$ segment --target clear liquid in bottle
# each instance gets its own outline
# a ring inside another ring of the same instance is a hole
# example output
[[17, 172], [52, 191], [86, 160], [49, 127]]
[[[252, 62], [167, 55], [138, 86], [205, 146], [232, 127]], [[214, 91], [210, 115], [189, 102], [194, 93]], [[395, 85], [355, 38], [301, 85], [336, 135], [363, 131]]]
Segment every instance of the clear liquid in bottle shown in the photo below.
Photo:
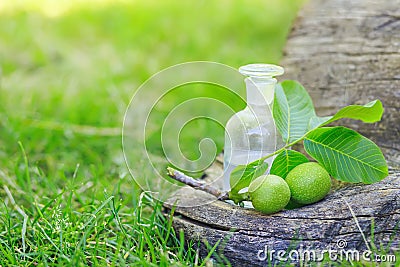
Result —
[[[242, 67], [238, 70], [243, 74], [250, 77], [245, 78], [247, 94], [247, 107], [243, 110], [233, 115], [228, 122], [225, 129], [224, 168], [224, 178], [223, 190], [230, 190], [230, 175], [233, 169], [239, 165], [245, 165], [271, 153], [284, 146], [283, 140], [274, 123], [271, 109], [274, 95], [274, 89], [277, 81], [273, 76], [279, 75], [283, 74], [283, 68], [274, 65], [264, 64], [251, 64]], [[265, 160], [269, 164], [268, 173], [271, 166], [274, 156]]]

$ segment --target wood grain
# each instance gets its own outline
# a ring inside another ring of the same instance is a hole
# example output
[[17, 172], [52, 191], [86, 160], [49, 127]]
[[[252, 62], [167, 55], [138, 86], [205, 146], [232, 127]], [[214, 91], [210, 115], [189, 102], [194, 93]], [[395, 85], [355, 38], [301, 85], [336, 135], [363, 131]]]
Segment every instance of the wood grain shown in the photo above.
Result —
[[380, 99], [383, 103], [385, 110], [382, 121], [373, 125], [351, 120], [342, 120], [336, 124], [345, 125], [356, 130], [374, 141], [381, 147], [388, 161], [394, 165], [400, 165], [400, 1], [366, 1], [362, 0], [350, 1], [335, 0], [331, 1], [317, 0], [310, 2], [301, 12], [289, 37], [281, 65], [285, 67], [286, 73], [283, 79], [294, 79], [300, 81], [310, 93], [313, 99], [319, 115], [333, 115], [339, 108], [352, 104], [364, 104], [375, 99]]

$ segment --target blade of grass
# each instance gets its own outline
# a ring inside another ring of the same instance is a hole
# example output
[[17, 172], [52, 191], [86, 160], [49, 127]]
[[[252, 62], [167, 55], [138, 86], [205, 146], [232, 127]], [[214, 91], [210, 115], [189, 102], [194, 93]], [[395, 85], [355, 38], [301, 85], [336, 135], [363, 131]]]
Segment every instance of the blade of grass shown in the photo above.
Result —
[[27, 214], [17, 205], [10, 191], [6, 185], [3, 186], [3, 187], [11, 203], [18, 212], [23, 218], [23, 221], [21, 233], [22, 244], [23, 252], [24, 254], [26, 251], [26, 240], [25, 242], [27, 226], [28, 218]]

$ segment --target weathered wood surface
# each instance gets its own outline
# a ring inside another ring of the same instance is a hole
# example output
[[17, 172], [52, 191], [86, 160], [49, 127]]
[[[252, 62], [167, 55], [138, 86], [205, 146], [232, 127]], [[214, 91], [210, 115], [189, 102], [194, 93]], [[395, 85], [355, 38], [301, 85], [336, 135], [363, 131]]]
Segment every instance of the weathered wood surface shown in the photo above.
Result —
[[[381, 182], [371, 185], [356, 185], [343, 188], [329, 194], [327, 198], [318, 203], [294, 210], [289, 210], [270, 215], [263, 215], [253, 210], [237, 207], [224, 202], [218, 201], [208, 194], [187, 188], [175, 197], [180, 199], [174, 218], [174, 228], [184, 230], [186, 239], [205, 240], [212, 245], [221, 240], [219, 249], [233, 266], [244, 266], [267, 265], [266, 261], [259, 260], [258, 255], [264, 248], [288, 251], [292, 246], [314, 249], [338, 249], [337, 242], [344, 239], [347, 243], [346, 249], [366, 250], [372, 244], [382, 248], [388, 246], [392, 252], [400, 249], [400, 172], [398, 168], [400, 161], [400, 1], [330, 0], [311, 0], [303, 9], [288, 40], [282, 65], [286, 70], [285, 78], [298, 80], [305, 85], [314, 100], [319, 115], [329, 115], [343, 106], [354, 103], [362, 104], [377, 98], [381, 99], [385, 108], [385, 113], [382, 121], [373, 125], [350, 121], [339, 122], [362, 133], [374, 141], [382, 148], [389, 163], [393, 166], [390, 170], [390, 176]], [[216, 176], [222, 169], [216, 165], [208, 171], [208, 176]], [[374, 233], [372, 241], [371, 228]], [[361, 232], [365, 235], [366, 243]], [[166, 203], [167, 210], [170, 206]]]
[[[174, 215], [174, 227], [178, 230], [182, 229], [187, 239], [207, 242], [212, 245], [219, 241], [221, 242], [218, 252], [223, 254], [233, 266], [248, 266], [267, 265], [259, 251], [264, 251], [266, 247], [270, 250], [282, 250], [287, 251], [291, 248], [315, 249], [320, 251], [329, 249], [338, 250], [337, 244], [344, 240], [348, 243], [344, 250], [358, 249], [361, 253], [368, 249], [366, 242], [371, 249], [371, 243], [382, 249], [389, 246], [392, 252], [400, 249], [400, 171], [391, 169], [390, 176], [381, 182], [371, 185], [352, 185], [330, 193], [323, 201], [294, 210], [287, 210], [271, 215], [264, 215], [252, 209], [241, 208], [215, 199], [212, 195], [189, 188], [184, 189], [169, 202], [174, 204], [176, 199], [180, 199]], [[223, 172], [220, 168], [213, 166], [212, 172]], [[203, 257], [206, 252], [204, 245], [201, 250]], [[366, 239], [364, 240], [357, 223], [358, 223]], [[171, 204], [165, 204], [166, 208], [171, 208]], [[372, 235], [371, 228], [374, 232], [374, 238]]]
[[379, 144], [390, 163], [400, 164], [400, 0], [394, 0], [356, 0], [352, 1], [340, 0], [310, 0], [309, 5], [305, 6], [294, 26], [289, 38], [281, 65], [285, 67], [286, 72], [285, 79], [292, 79], [299, 80], [309, 92], [320, 115], [331, 115], [341, 107], [353, 104], [364, 104], [375, 99], [381, 99], [385, 108], [385, 112], [382, 121], [374, 125], [366, 124], [356, 121], [342, 121], [338, 122], [358, 131]]

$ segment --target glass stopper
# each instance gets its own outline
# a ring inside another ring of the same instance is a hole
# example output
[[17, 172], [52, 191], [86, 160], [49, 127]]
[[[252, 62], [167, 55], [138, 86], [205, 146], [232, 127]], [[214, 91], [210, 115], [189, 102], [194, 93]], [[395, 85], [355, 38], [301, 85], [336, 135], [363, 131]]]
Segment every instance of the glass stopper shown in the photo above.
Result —
[[250, 64], [243, 66], [239, 67], [239, 72], [244, 75], [247, 76], [254, 78], [272, 78], [272, 77], [281, 75], [284, 73], [284, 69], [281, 67], [277, 65], [256, 63], [257, 64]]

